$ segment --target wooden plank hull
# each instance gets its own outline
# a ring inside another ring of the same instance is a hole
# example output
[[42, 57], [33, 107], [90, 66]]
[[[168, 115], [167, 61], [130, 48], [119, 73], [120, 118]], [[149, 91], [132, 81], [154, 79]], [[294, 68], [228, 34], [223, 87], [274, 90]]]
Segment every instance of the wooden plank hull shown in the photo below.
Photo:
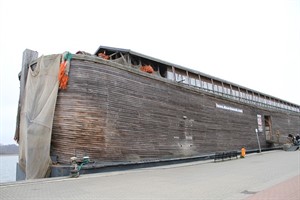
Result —
[[[265, 108], [262, 108], [232, 100], [158, 77], [106, 61], [87, 59], [80, 59], [76, 58], [72, 59], [69, 77], [68, 89], [59, 91], [54, 119], [51, 146], [51, 155], [57, 156], [59, 163], [70, 163], [70, 157], [87, 155], [96, 162], [117, 162], [140, 161], [196, 156], [221, 151], [239, 150], [243, 145], [247, 149], [258, 149], [258, 144], [255, 131], [257, 127], [257, 115], [266, 116], [271, 116], [272, 122], [272, 131], [282, 135], [287, 135], [300, 129], [300, 114]], [[262, 149], [270, 146], [266, 141], [266, 136], [263, 131], [259, 136]]]

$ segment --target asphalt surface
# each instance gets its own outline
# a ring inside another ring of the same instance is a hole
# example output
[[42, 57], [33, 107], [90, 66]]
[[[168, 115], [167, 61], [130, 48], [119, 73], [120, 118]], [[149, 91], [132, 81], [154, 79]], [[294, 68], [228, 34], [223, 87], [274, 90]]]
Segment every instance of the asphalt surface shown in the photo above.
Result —
[[221, 161], [214, 163], [213, 160], [170, 165], [166, 166], [147, 168], [115, 172], [109, 172], [86, 175], [82, 175], [78, 178], [54, 178], [6, 183], [0, 185], [0, 199], [11, 200], [20, 199], [24, 200], [28, 199], [32, 200], [39, 199], [70, 199], [74, 200], [79, 199], [83, 200], [104, 199], [134, 199], [138, 200], [149, 199], [194, 199], [217, 200], [237, 200], [274, 199], [279, 196], [286, 200], [300, 200], [299, 192], [300, 184], [300, 151], [291, 152], [279, 151], [273, 151], [257, 154], [246, 155], [245, 159], [234, 159], [226, 161]]

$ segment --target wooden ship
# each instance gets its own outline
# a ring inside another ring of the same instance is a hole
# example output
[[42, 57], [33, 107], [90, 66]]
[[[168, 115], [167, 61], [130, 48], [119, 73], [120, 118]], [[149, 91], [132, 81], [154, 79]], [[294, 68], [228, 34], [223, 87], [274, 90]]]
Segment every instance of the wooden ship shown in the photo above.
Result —
[[[260, 145], [261, 149], [272, 149], [275, 144], [284, 143], [288, 134], [297, 134], [300, 130], [300, 106], [261, 92], [187, 68], [125, 49], [100, 46], [93, 56], [82, 51], [72, 55], [70, 62], [69, 77], [67, 88], [58, 91], [53, 121], [49, 155], [52, 159], [52, 169], [70, 165], [70, 158], [76, 155], [77, 157], [88, 156], [93, 162], [93, 166], [99, 164], [155, 162], [178, 159], [184, 159], [209, 155], [221, 151], [239, 151], [243, 146], [249, 151], [257, 151]], [[31, 57], [21, 72], [21, 83], [26, 70], [34, 70], [37, 55]], [[58, 174], [52, 173], [52, 177]]]

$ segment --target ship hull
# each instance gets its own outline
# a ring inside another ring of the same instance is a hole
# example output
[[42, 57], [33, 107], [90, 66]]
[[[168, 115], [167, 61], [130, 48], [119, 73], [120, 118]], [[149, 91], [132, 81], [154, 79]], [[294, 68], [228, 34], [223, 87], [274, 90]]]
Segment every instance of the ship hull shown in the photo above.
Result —
[[[68, 164], [72, 156], [89, 156], [91, 160], [98, 163], [117, 162], [141, 162], [155, 160], [185, 158], [209, 154], [220, 151], [228, 151], [239, 150], [243, 147], [249, 150], [258, 149], [258, 141], [261, 148], [270, 148], [272, 144], [267, 142], [267, 133], [265, 129], [265, 120], [272, 120], [272, 132], [281, 137], [291, 132], [296, 132], [300, 126], [300, 119], [299, 114], [268, 108], [263, 108], [201, 90], [154, 75], [145, 73], [131, 68], [98, 58], [85, 56], [75, 56], [71, 62], [68, 89], [59, 91], [54, 116], [51, 144], [51, 156], [56, 158], [56, 162], [63, 164]], [[259, 126], [264, 130], [256, 132]]]

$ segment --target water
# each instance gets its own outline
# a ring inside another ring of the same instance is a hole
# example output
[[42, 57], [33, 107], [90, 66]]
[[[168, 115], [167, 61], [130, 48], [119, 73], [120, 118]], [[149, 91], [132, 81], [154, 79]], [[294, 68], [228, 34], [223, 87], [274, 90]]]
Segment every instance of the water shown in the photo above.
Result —
[[16, 164], [18, 161], [18, 155], [0, 155], [0, 183], [15, 181], [16, 181]]

